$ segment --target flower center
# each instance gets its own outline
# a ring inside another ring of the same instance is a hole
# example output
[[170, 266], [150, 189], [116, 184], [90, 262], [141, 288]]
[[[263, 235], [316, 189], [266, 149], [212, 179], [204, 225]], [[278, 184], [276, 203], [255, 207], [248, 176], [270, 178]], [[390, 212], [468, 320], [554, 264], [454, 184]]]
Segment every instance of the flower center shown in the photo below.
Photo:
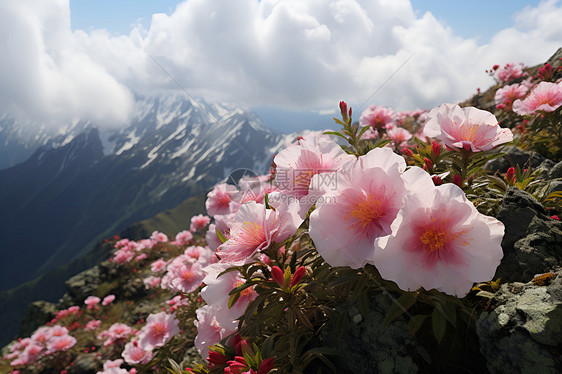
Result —
[[436, 230], [432, 228], [429, 228], [420, 236], [420, 240], [423, 246], [424, 253], [432, 253], [440, 250], [444, 247], [447, 242], [447, 236], [446, 232], [440, 230]]
[[255, 246], [258, 246], [265, 241], [265, 234], [262, 226], [252, 222], [246, 221], [242, 230], [242, 236], [250, 245], [250, 243]]
[[380, 198], [372, 193], [365, 196], [359, 201], [354, 204], [349, 214], [345, 219], [354, 218], [356, 221], [355, 225], [358, 224], [361, 226], [361, 229], [365, 229], [369, 225], [379, 220], [383, 216], [384, 212], [384, 205]]

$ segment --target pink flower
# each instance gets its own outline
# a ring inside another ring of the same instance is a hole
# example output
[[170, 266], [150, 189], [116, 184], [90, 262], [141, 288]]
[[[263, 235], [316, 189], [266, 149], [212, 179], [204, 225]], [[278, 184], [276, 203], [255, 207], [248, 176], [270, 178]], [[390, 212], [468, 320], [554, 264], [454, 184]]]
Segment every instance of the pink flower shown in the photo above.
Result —
[[308, 140], [301, 140], [298, 144], [290, 146], [278, 153], [274, 160], [277, 166], [276, 173], [275, 182], [281, 191], [291, 196], [301, 198], [308, 195], [310, 182], [313, 176], [317, 174], [336, 171], [346, 162], [354, 159], [354, 156], [348, 154], [335, 142], [328, 140], [321, 140], [315, 138]]
[[101, 320], [93, 320], [86, 323], [85, 328], [87, 330], [94, 330], [98, 328], [101, 324]]
[[[376, 148], [350, 165], [336, 173], [337, 188], [325, 191], [316, 204], [316, 209], [310, 214], [309, 233], [319, 254], [332, 266], [349, 266], [356, 269], [373, 262], [375, 238], [391, 234], [390, 227], [402, 205], [402, 201], [407, 191], [402, 174], [406, 167], [405, 160], [388, 148]], [[423, 172], [418, 168], [414, 168], [416, 173]]]
[[208, 264], [210, 260], [210, 258], [213, 253], [208, 247], [195, 246], [191, 246], [186, 248], [184, 252], [185, 256], [187, 256], [200, 263], [204, 266]]
[[251, 201], [241, 206], [230, 224], [230, 238], [218, 248], [217, 256], [224, 262], [239, 265], [253, 261], [253, 257], [260, 251], [267, 249], [274, 242], [279, 243], [295, 233], [302, 220], [295, 216], [294, 212], [289, 212], [281, 210], [277, 211], [267, 209], [264, 205]]
[[106, 306], [110, 304], [115, 300], [116, 296], [112, 294], [108, 295], [103, 299], [102, 304], [104, 306]]
[[63, 335], [61, 336], [56, 336], [49, 340], [47, 344], [47, 352], [44, 354], [49, 354], [53, 353], [57, 351], [65, 351], [69, 349], [75, 345], [77, 341], [73, 336], [67, 335]]
[[516, 65], [513, 63], [507, 63], [504, 67], [495, 71], [494, 76], [498, 82], [503, 83], [507, 83], [519, 78], [523, 77], [527, 75], [527, 73], [523, 72], [524, 65], [520, 63]]
[[407, 130], [401, 127], [396, 126], [391, 128], [387, 130], [387, 134], [388, 136], [396, 146], [397, 148], [401, 148], [405, 146], [406, 146], [408, 140], [412, 138], [412, 134]]
[[152, 359], [153, 355], [152, 350], [145, 350], [140, 347], [137, 339], [133, 339], [128, 343], [126, 344], [122, 353], [122, 356], [127, 363], [132, 365], [140, 363], [141, 364], [147, 364]]
[[467, 200], [462, 190], [454, 184], [434, 185], [428, 174], [418, 179], [416, 193], [408, 196], [396, 220], [392, 225], [392, 236], [378, 240], [377, 246], [382, 249], [377, 250], [375, 257], [375, 264], [382, 277], [394, 281], [403, 290], [415, 290], [421, 287], [427, 290], [434, 289], [460, 297], [465, 296], [470, 290], [474, 282], [483, 282], [492, 279], [503, 255], [501, 244], [504, 232], [504, 224], [493, 218], [480, 214], [471, 202]]
[[109, 329], [102, 332], [98, 335], [98, 339], [102, 340], [105, 339], [104, 346], [108, 346], [113, 344], [117, 342], [121, 342], [135, 332], [132, 328], [127, 325], [122, 323], [114, 323]]
[[424, 128], [424, 132], [427, 136], [437, 138], [443, 141], [446, 146], [455, 150], [462, 150], [476, 152], [489, 150], [500, 144], [512, 141], [513, 137], [512, 130], [501, 128], [495, 116], [489, 112], [477, 109], [473, 107], [461, 108], [457, 105], [449, 104], [442, 104], [441, 106], [433, 108], [427, 116], [427, 122]]
[[361, 138], [363, 140], [375, 139], [379, 138], [380, 135], [378, 131], [369, 126], [369, 127], [363, 134]]
[[177, 245], [185, 245], [189, 244], [192, 240], [193, 238], [193, 234], [189, 231], [185, 230], [180, 232], [176, 235], [175, 240], [172, 244]]
[[210, 217], [200, 214], [196, 216], [193, 216], [191, 219], [190, 231], [194, 232], [195, 231], [204, 229], [209, 223], [210, 221]]
[[556, 83], [542, 81], [538, 84], [529, 94], [524, 100], [516, 100], [513, 104], [513, 108], [514, 112], [520, 115], [529, 115], [536, 114], [536, 112], [553, 112], [562, 105], [562, 82]]
[[152, 263], [151, 266], [151, 271], [154, 273], [159, 273], [165, 270], [167, 265], [168, 265], [168, 262], [161, 258]]
[[160, 283], [161, 279], [160, 277], [150, 276], [143, 280], [143, 282], [146, 288], [149, 289], [157, 287]]
[[206, 205], [207, 213], [211, 216], [228, 214], [231, 213], [229, 206], [233, 196], [239, 192], [235, 186], [224, 183], [215, 186], [212, 191], [208, 192], [207, 199], [205, 205]]
[[361, 114], [360, 121], [360, 126], [370, 126], [374, 129], [388, 129], [392, 127], [394, 120], [395, 114], [391, 109], [381, 106], [372, 105], [368, 108]]
[[234, 214], [229, 214], [227, 215], [216, 215], [214, 218], [216, 223], [208, 225], [210, 226], [205, 236], [206, 241], [211, 250], [216, 250], [222, 243], [218, 236], [216, 232], [218, 230], [227, 240], [230, 236], [230, 230], [228, 226], [230, 222], [234, 216]]
[[90, 296], [86, 298], [84, 302], [87, 306], [88, 309], [92, 309], [97, 306], [97, 304], [102, 300], [98, 297], [94, 296]]
[[157, 347], [160, 347], [167, 343], [172, 337], [179, 333], [179, 322], [173, 314], [168, 314], [164, 312], [149, 315], [147, 319], [147, 323], [141, 330], [139, 334], [139, 344], [142, 349], [146, 351], [152, 350]]
[[168, 238], [166, 234], [156, 231], [154, 231], [151, 236], [150, 239], [157, 242], [161, 243], [168, 242]]
[[148, 257], [146, 253], [141, 253], [141, 254], [135, 257], [136, 262], [137, 261], [141, 261], [147, 258]]
[[216, 305], [220, 306], [224, 313], [218, 317], [217, 321], [221, 324], [229, 322], [238, 318], [243, 315], [249, 303], [257, 297], [257, 294], [252, 287], [248, 287], [241, 292], [239, 297], [235, 304], [228, 308], [229, 292], [241, 285], [245, 282], [238, 271], [234, 271], [224, 274], [219, 277], [218, 275], [229, 267], [229, 264], [218, 263], [206, 267], [205, 271], [207, 275], [204, 280], [206, 286], [201, 290], [201, 295], [208, 305]]
[[194, 342], [195, 346], [202, 357], [208, 357], [209, 351], [208, 347], [219, 342], [237, 331], [238, 321], [234, 320], [224, 324], [219, 324], [218, 319], [224, 320], [221, 315], [224, 312], [220, 306], [216, 305], [206, 305], [196, 310], [197, 320], [193, 322], [197, 329], [197, 335]]
[[512, 111], [512, 106], [515, 100], [522, 98], [527, 94], [528, 90], [526, 86], [519, 84], [513, 84], [511, 85], [507, 85], [497, 90], [495, 94], [495, 102], [497, 109], [508, 111]]
[[161, 285], [162, 288], [178, 292], [183, 292], [187, 293], [195, 291], [200, 286], [205, 274], [202, 269], [201, 263], [196, 261], [189, 257], [184, 255], [180, 255], [169, 264], [167, 268], [167, 274], [162, 278]]

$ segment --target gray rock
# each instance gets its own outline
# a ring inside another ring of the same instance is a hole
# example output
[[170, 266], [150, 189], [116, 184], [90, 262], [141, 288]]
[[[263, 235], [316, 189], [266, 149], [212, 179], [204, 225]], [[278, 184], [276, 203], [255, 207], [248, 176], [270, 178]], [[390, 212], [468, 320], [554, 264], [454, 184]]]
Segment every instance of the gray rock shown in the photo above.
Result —
[[81, 353], [74, 362], [74, 364], [72, 367], [72, 373], [81, 374], [96, 374], [103, 364], [97, 357], [97, 353]]
[[496, 277], [500, 277], [505, 282], [518, 281], [529, 282], [535, 274], [543, 273], [547, 269], [562, 267], [562, 222], [551, 219], [544, 208], [529, 194], [516, 188], [510, 188], [505, 195], [499, 208], [497, 217], [505, 226], [505, 233], [502, 242], [504, 256], [496, 272]]
[[65, 284], [68, 290], [68, 293], [75, 305], [82, 305], [85, 299], [96, 291], [101, 282], [100, 277], [100, 269], [98, 265], [80, 273], [66, 281]]
[[551, 179], [562, 178], [562, 161], [560, 161], [552, 166], [549, 172], [549, 179]]
[[551, 179], [554, 177], [551, 177], [551, 173], [553, 169], [556, 164], [551, 160], [550, 159], [546, 159], [539, 165], [540, 166], [536, 169], [540, 171], [540, 174], [543, 179]]
[[511, 167], [518, 165], [522, 170], [530, 166], [534, 169], [538, 168], [545, 159], [545, 158], [536, 152], [532, 151], [531, 152], [525, 151], [515, 146], [506, 146], [502, 151], [507, 154], [503, 156], [493, 160], [488, 161], [484, 166], [485, 169], [494, 172], [496, 171], [504, 173]]
[[[413, 358], [418, 350], [423, 348], [417, 345], [413, 336], [409, 333], [406, 320], [401, 317], [392, 322], [389, 326], [383, 328], [383, 323], [386, 313], [392, 302], [388, 295], [379, 293], [371, 299], [368, 315], [362, 315], [357, 305], [341, 305], [337, 309], [343, 316], [342, 320], [335, 322], [324, 330], [325, 345], [336, 349], [344, 355], [340, 359], [336, 358], [338, 370], [345, 373], [416, 373], [420, 370]], [[340, 335], [334, 331], [339, 331], [344, 334]]]
[[27, 312], [22, 322], [18, 336], [22, 336], [26, 337], [31, 335], [37, 328], [52, 320], [55, 316], [58, 310], [54, 304], [46, 301], [37, 301], [30, 304], [27, 310]]
[[539, 286], [530, 282], [526, 284], [518, 283], [503, 284], [492, 301], [498, 304], [492, 311], [482, 313], [476, 322], [476, 330], [480, 343], [480, 351], [486, 358], [488, 370], [492, 373], [559, 373], [562, 366], [562, 357], [560, 353], [562, 342], [562, 271], [558, 270], [551, 284], [547, 286]]

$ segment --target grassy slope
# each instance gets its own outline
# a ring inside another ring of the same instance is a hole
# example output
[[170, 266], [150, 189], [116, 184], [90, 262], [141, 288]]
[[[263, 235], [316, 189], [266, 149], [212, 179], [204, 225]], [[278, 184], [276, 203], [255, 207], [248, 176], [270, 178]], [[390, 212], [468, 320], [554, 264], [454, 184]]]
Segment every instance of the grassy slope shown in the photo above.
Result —
[[[8, 343], [17, 335], [27, 307], [32, 301], [41, 300], [56, 302], [66, 291], [64, 284], [66, 280], [80, 272], [93, 266], [108, 258], [112, 249], [100, 241], [93, 249], [67, 264], [60, 266], [37, 278], [12, 289], [0, 292], [0, 347]], [[151, 218], [136, 223], [121, 232], [121, 236], [136, 240], [149, 237], [152, 232], [156, 230], [166, 233], [172, 239], [176, 233], [189, 228], [189, 220], [194, 215], [205, 212], [205, 194], [189, 198], [174, 208], [162, 212]]]

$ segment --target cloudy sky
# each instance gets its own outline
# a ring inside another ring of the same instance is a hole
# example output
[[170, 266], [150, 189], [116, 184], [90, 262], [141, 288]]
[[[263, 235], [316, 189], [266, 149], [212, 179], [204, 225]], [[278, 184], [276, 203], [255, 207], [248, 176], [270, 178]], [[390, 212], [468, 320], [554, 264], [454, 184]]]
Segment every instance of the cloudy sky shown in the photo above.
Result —
[[428, 108], [447, 102], [455, 102], [468, 98], [479, 87], [485, 89], [494, 82], [483, 71], [497, 63], [518, 62], [533, 65], [544, 61], [562, 46], [562, 3], [558, 0], [534, 1], [508, 1], [350, 0], [151, 0], [120, 1], [68, 0], [0, 0], [0, 113], [55, 125], [81, 118], [112, 126], [126, 123], [131, 113], [135, 96], [184, 92], [207, 99], [278, 110], [325, 112], [336, 108], [339, 100], [346, 100], [359, 111], [371, 104], [390, 106], [396, 110]]

